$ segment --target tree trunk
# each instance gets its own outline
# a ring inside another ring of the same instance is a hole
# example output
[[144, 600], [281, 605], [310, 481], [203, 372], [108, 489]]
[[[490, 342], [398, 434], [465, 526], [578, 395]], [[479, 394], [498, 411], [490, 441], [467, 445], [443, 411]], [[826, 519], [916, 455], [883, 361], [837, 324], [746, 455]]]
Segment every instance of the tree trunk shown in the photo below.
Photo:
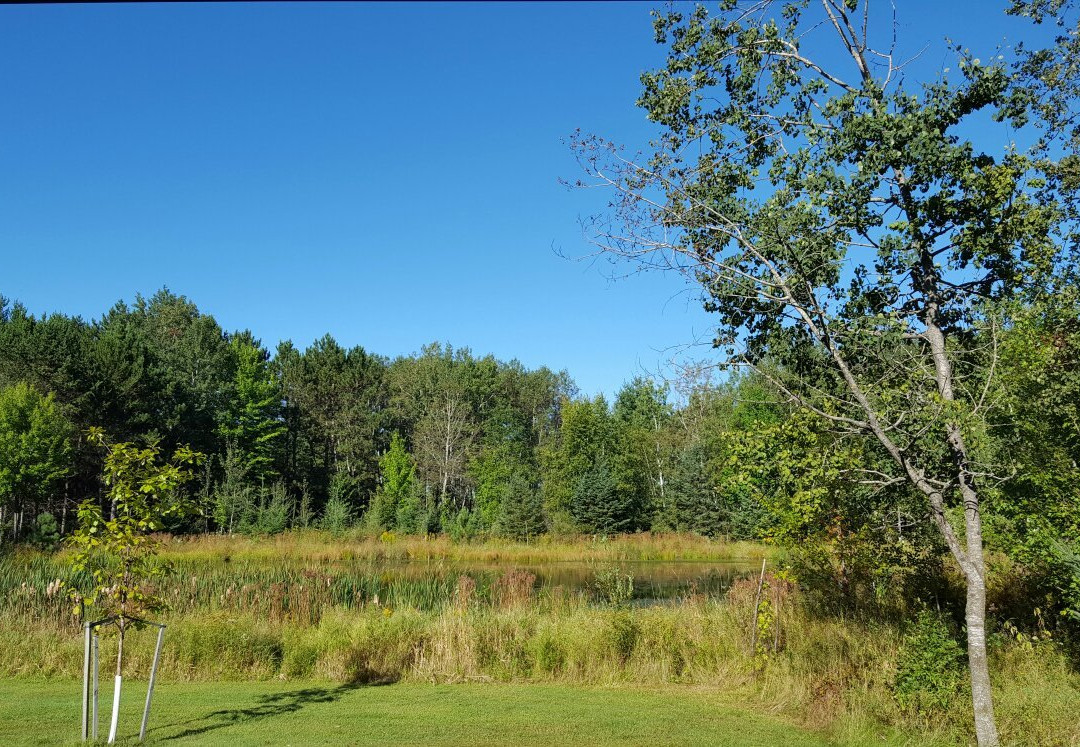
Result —
[[[986, 575], [981, 527], [980, 499], [970, 466], [969, 457], [963, 433], [958, 423], [954, 421], [946, 424], [946, 436], [956, 466], [956, 481], [964, 507], [966, 548], [962, 552], [955, 542], [948, 543], [964, 573], [966, 584], [966, 600], [965, 619], [967, 628], [969, 672], [972, 691], [974, 719], [979, 747], [997, 747], [999, 740], [995, 721], [986, 644]], [[940, 394], [947, 403], [955, 401], [952, 364], [948, 357], [944, 333], [937, 323], [937, 305], [932, 301], [926, 308], [927, 329], [925, 335], [930, 347]], [[936, 290], [937, 277], [932, 269], [932, 259], [924, 251], [922, 259], [923, 268], [932, 289]], [[937, 521], [944, 530], [949, 525], [942, 512]]]
[[[813, 334], [821, 340], [834, 359], [848, 387], [866, 415], [866, 425], [898, 465], [903, 468], [909, 481], [926, 496], [930, 504], [932, 519], [940, 530], [947, 546], [963, 572], [966, 584], [966, 623], [968, 630], [969, 675], [971, 681], [976, 734], [979, 747], [998, 747], [999, 741], [994, 716], [986, 648], [985, 607], [986, 578], [981, 527], [980, 498], [974, 480], [962, 431], [955, 421], [945, 423], [945, 436], [957, 470], [955, 479], [963, 503], [965, 520], [965, 544], [961, 544], [946, 516], [944, 494], [926, 479], [923, 469], [906, 456], [892, 440], [878, 419], [876, 413], [829, 335], [819, 330], [807, 314], [805, 318]], [[952, 365], [948, 358], [944, 333], [937, 323], [937, 306], [931, 301], [925, 311], [926, 330], [923, 336], [929, 344], [940, 395], [945, 402], [955, 402]], [[922, 282], [933, 288], [936, 279], [933, 273], [932, 257], [924, 252]]]
[[118, 636], [118, 645], [116, 663], [116, 671], [115, 673], [117, 677], [121, 676], [122, 672], [123, 654], [125, 634], [124, 624], [121, 619]]
[[986, 600], [984, 575], [977, 574], [967, 579], [966, 607], [967, 645], [975, 727], [977, 742], [980, 747], [997, 747], [999, 740], [995, 721], [986, 644], [985, 615]]

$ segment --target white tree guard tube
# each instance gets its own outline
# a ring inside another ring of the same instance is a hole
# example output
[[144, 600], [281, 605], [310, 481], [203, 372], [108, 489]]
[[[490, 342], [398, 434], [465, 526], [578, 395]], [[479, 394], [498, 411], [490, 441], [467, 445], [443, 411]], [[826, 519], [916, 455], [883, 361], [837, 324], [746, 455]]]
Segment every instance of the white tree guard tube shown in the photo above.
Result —
[[121, 692], [122, 676], [118, 674], [115, 679], [113, 705], [112, 709], [111, 720], [108, 743], [114, 743], [116, 737], [120, 700]]

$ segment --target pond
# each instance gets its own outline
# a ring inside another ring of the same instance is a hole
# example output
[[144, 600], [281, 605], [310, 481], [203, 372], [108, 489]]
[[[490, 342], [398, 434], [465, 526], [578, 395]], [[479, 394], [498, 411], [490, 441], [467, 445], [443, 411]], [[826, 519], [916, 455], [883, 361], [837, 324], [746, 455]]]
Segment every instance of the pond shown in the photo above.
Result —
[[459, 576], [468, 576], [475, 581], [479, 590], [489, 589], [507, 574], [532, 574], [533, 588], [539, 592], [560, 590], [569, 594], [584, 594], [597, 600], [603, 596], [598, 589], [597, 576], [610, 576], [614, 573], [632, 578], [632, 600], [641, 605], [669, 603], [691, 596], [722, 597], [735, 580], [756, 573], [760, 563], [744, 560], [720, 561], [559, 561], [522, 563], [492, 563], [410, 560], [384, 560], [377, 562], [368, 560], [356, 562], [338, 561], [323, 569], [340, 580], [349, 579], [368, 586], [373, 578], [389, 593], [409, 587], [435, 584], [447, 590], [456, 583]]
[[[717, 597], [724, 595], [734, 580], [754, 572], [753, 564], [741, 561], [715, 562], [687, 561], [642, 561], [596, 562], [565, 561], [539, 564], [529, 564], [512, 566], [518, 570], [529, 572], [536, 576], [535, 588], [540, 589], [562, 588], [570, 592], [584, 592], [595, 595], [598, 574], [615, 572], [633, 579], [633, 599], [640, 602], [675, 600], [694, 595]], [[469, 575], [501, 575], [510, 569], [506, 566], [471, 566], [457, 569]]]
[[[436, 610], [461, 598], [463, 590], [479, 603], [506, 604], [508, 599], [570, 597], [601, 603], [609, 596], [597, 578], [620, 579], [624, 592], [630, 586], [629, 602], [639, 606], [675, 603], [689, 597], [720, 599], [736, 579], [757, 573], [761, 561], [512, 561], [467, 561], [443, 559], [338, 559], [321, 561], [282, 555], [271, 558], [191, 562], [177, 561], [172, 570], [157, 580], [158, 589], [174, 612], [241, 611], [274, 619], [288, 618], [315, 623], [327, 608], [357, 609], [371, 605]], [[56, 579], [62, 579], [69, 588], [77, 588], [88, 580], [54, 559], [41, 557], [30, 561], [0, 558], [0, 612], [70, 618], [70, 607], [65, 595], [48, 592]]]

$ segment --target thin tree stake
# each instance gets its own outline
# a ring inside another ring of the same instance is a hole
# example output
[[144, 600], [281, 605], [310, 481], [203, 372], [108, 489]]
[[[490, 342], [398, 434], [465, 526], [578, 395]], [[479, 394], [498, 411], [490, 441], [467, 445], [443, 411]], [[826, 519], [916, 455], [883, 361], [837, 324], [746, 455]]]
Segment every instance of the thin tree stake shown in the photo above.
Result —
[[91, 739], [96, 742], [98, 738], [99, 716], [99, 636], [95, 633], [92, 637], [92, 710]]
[[165, 625], [159, 627], [154, 657], [151, 670], [144, 711], [142, 719], [139, 741], [141, 742], [145, 740], [153, 692], [162, 647]]

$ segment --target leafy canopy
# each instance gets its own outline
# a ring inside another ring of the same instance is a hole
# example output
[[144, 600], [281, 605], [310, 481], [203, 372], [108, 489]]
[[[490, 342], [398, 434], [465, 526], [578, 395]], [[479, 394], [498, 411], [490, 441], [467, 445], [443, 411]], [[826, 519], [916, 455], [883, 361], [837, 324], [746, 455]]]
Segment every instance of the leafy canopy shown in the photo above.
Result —
[[150, 581], [165, 570], [156, 557], [157, 541], [152, 534], [162, 529], [166, 520], [185, 516], [197, 511], [196, 503], [181, 488], [194, 477], [193, 470], [202, 456], [185, 446], [177, 448], [171, 461], [161, 462], [159, 446], [153, 445], [141, 448], [126, 442], [109, 444], [101, 429], [90, 429], [90, 442], [106, 449], [103, 477], [107, 502], [111, 507], [111, 516], [106, 517], [97, 501], [87, 500], [79, 508], [79, 527], [68, 540], [76, 551], [72, 561], [75, 570], [87, 570], [92, 573], [94, 585], [87, 601], [97, 606], [102, 617], [115, 617], [122, 632], [127, 622], [140, 619], [147, 613], [164, 608], [166, 601], [154, 592]]

